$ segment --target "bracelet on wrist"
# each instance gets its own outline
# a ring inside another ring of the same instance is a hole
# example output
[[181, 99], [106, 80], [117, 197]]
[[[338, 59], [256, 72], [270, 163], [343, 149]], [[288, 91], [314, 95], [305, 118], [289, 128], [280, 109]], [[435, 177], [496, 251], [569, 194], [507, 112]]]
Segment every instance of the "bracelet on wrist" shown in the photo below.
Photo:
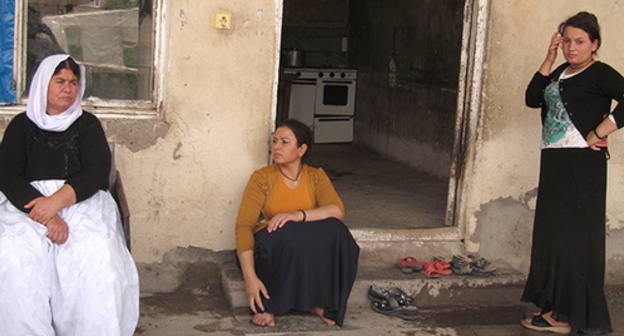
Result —
[[302, 209], [297, 210], [299, 211], [303, 214], [303, 218], [302, 218], [301, 222], [305, 222], [306, 220], [306, 212]]
[[597, 132], [596, 129], [594, 129], [592, 130], [595, 135], [598, 139], [603, 140], [607, 137], [606, 136], [604, 137], [600, 137]]

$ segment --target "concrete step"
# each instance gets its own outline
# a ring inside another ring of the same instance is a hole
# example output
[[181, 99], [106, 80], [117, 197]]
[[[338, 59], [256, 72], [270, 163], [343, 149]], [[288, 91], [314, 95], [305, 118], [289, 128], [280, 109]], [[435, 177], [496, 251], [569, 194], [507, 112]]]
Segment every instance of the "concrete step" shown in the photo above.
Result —
[[[499, 268], [496, 272], [490, 275], [443, 275], [439, 278], [429, 278], [419, 273], [405, 274], [398, 268], [391, 265], [374, 265], [364, 264], [359, 267], [357, 277], [349, 301], [349, 306], [362, 306], [370, 304], [367, 298], [367, 292], [371, 284], [375, 284], [384, 288], [399, 287], [409, 294], [415, 297], [415, 305], [419, 307], [427, 307], [457, 305], [497, 305], [501, 306], [518, 305], [525, 279], [524, 275], [512, 269]], [[222, 283], [227, 297], [234, 308], [247, 306], [243, 277], [241, 272], [234, 262], [224, 264], [222, 271]]]
[[[424, 261], [432, 261], [434, 256], [448, 256], [465, 254], [464, 245], [456, 228], [444, 227], [434, 229], [406, 230], [362, 229], [350, 229], [360, 248], [358, 274], [349, 301], [349, 305], [370, 305], [366, 293], [372, 283], [385, 288], [398, 287], [415, 297], [417, 306], [438, 306], [460, 304], [514, 305], [518, 304], [524, 282], [526, 277], [500, 261], [494, 260], [489, 256], [484, 256], [499, 268], [493, 275], [444, 275], [439, 278], [428, 278], [421, 273], [405, 274], [397, 267], [393, 265], [394, 260], [400, 257], [411, 256]], [[247, 307], [242, 274], [235, 263], [225, 263], [222, 272], [222, 282], [227, 296], [234, 307]]]
[[[360, 247], [359, 265], [374, 265], [383, 266], [391, 263], [398, 258], [402, 258], [408, 256], [413, 256], [420, 260], [429, 261], [435, 256], [442, 256], [465, 255], [465, 245], [462, 238], [461, 230], [456, 227], [443, 227], [434, 228], [424, 228], [415, 230], [411, 229], [405, 230], [374, 228], [350, 228], [351, 233]], [[492, 260], [491, 256], [485, 256], [487, 259]]]

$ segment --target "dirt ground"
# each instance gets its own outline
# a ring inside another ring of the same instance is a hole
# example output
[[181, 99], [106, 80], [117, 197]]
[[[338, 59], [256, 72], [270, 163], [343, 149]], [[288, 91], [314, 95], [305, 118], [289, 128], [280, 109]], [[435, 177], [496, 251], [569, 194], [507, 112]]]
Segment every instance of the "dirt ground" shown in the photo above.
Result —
[[[389, 317], [376, 313], [368, 306], [350, 306], [343, 328], [324, 326], [317, 317], [306, 313], [293, 313], [276, 317], [277, 326], [273, 328], [257, 327], [250, 323], [251, 316], [247, 308], [232, 309], [225, 295], [221, 282], [221, 264], [216, 262], [198, 262], [188, 264], [181, 276], [181, 284], [178, 289], [170, 293], [157, 293], [141, 298], [141, 314], [135, 335], [148, 336], [171, 336], [176, 335], [197, 336], [288, 335], [322, 335], [363, 336], [373, 335], [428, 336], [536, 336], [545, 334], [523, 329], [519, 323], [520, 319], [531, 314], [534, 307], [518, 302], [518, 305], [501, 307], [473, 306], [420, 307], [420, 317], [415, 321], [405, 321], [395, 317]], [[607, 294], [615, 336], [624, 334], [624, 286], [607, 286]]]

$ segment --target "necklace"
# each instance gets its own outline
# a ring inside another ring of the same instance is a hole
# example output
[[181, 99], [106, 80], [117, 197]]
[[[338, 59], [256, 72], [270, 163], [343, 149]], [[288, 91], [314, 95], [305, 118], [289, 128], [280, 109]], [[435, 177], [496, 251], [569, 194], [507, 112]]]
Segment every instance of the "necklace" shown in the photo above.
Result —
[[296, 185], [298, 184], [298, 180], [302, 172], [303, 168], [302, 166], [301, 168], [294, 179], [292, 178], [291, 178], [285, 174], [283, 172], [280, 165], [278, 168], [283, 177], [284, 177], [288, 180], [294, 182], [295, 186]]

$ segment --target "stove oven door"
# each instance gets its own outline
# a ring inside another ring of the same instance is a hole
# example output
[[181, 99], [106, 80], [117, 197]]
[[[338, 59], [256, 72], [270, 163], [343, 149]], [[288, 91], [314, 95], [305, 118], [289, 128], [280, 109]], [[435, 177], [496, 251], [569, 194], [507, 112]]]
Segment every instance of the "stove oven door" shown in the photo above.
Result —
[[354, 112], [355, 98], [355, 80], [328, 80], [318, 79], [316, 94], [315, 115], [318, 116], [328, 116], [332, 115], [337, 116], [353, 116]]

